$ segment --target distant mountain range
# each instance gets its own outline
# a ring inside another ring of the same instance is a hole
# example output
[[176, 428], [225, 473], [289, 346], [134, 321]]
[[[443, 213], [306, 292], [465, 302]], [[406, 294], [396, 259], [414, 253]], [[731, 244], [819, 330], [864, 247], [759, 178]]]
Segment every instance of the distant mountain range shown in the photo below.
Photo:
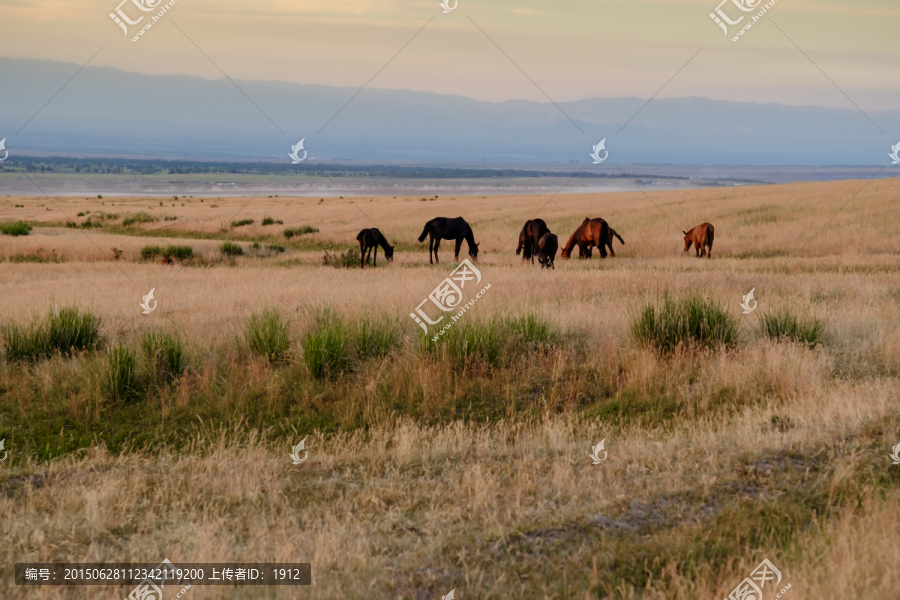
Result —
[[346, 104], [359, 88], [236, 80], [244, 94], [226, 79], [210, 80], [192, 76], [151, 76], [105, 67], [86, 66], [19, 134], [15, 134], [81, 66], [46, 60], [0, 58], [0, 136], [13, 156], [17, 151], [234, 160], [283, 160], [289, 164], [290, 147], [303, 137], [310, 160], [348, 160], [445, 162], [576, 162], [589, 164], [591, 147], [605, 137], [609, 156], [605, 167], [618, 163], [720, 165], [890, 165], [889, 148], [900, 140], [900, 111], [869, 112], [872, 122], [859, 110], [712, 100], [700, 97], [647, 99], [635, 98], [594, 98], [555, 104], [520, 100], [493, 103], [457, 96], [414, 91], [367, 88]]

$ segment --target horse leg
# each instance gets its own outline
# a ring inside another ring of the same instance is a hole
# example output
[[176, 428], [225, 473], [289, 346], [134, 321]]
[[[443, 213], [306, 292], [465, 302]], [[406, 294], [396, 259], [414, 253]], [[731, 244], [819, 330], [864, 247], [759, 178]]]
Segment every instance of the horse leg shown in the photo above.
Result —
[[709, 243], [708, 241], [708, 247], [707, 258], [711, 260], [712, 242], [711, 240]]
[[434, 241], [434, 263], [439, 264], [438, 252], [441, 240], [440, 238], [436, 238]]
[[434, 258], [435, 251], [434, 253], [435, 247], [435, 239], [432, 235], [429, 240], [429, 254], [430, 264], [434, 264]]
[[364, 245], [361, 241], [360, 244], [360, 250], [361, 254], [360, 259], [360, 268], [364, 268], [364, 263], [365, 249]]
[[378, 248], [377, 244], [374, 248], [374, 256], [373, 267], [376, 268], [377, 268], [377, 254]]
[[461, 248], [462, 243], [464, 238], [460, 238], [455, 241], [455, 258], [456, 262], [459, 262], [459, 255]]

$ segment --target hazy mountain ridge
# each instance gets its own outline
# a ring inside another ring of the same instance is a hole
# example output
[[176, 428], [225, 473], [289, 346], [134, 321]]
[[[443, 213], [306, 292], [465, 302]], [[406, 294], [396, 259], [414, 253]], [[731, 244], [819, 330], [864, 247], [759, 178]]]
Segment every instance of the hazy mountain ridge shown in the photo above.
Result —
[[359, 89], [269, 81], [236, 81], [274, 124], [226, 79], [210, 80], [184, 75], [151, 76], [105, 67], [86, 66], [19, 135], [14, 134], [81, 66], [74, 64], [31, 59], [0, 58], [0, 107], [0, 137], [8, 137], [6, 146], [14, 155], [17, 150], [69, 153], [73, 152], [182, 157], [286, 159], [291, 145], [303, 137], [310, 157], [383, 161], [398, 160], [443, 161], [576, 161], [588, 163], [591, 146], [606, 137], [610, 156], [607, 163], [795, 165], [889, 165], [887, 154], [900, 135], [900, 111], [870, 112], [870, 116], [887, 134], [882, 133], [857, 109], [718, 101], [702, 97], [662, 98], [648, 103], [642, 98], [592, 98], [554, 104], [519, 100], [492, 103], [459, 96], [413, 91], [370, 88], [362, 91], [320, 133], [316, 134]]

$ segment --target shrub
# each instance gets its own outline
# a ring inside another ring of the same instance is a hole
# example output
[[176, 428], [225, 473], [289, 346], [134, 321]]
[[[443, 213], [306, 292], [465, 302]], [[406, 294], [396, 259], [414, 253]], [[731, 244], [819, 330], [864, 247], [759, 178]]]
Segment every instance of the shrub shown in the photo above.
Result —
[[238, 221], [233, 221], [231, 222], [231, 226], [232, 228], [244, 226], [253, 224], [255, 220], [251, 219], [246, 219]]
[[15, 222], [0, 223], [0, 233], [13, 236], [27, 236], [32, 230], [32, 226], [22, 221], [13, 221]]
[[283, 235], [287, 238], [298, 237], [302, 235], [320, 232], [317, 228], [310, 226], [306, 225], [298, 228], [288, 228], [283, 231]]
[[185, 346], [179, 338], [166, 334], [150, 331], [145, 334], [142, 341], [142, 353], [152, 378], [156, 382], [173, 380], [183, 374], [187, 365], [187, 354]]
[[69, 228], [77, 228], [78, 226], [79, 225], [75, 222], [69, 221], [66, 222], [66, 227]]
[[303, 355], [305, 363], [311, 375], [317, 378], [333, 378], [349, 370], [350, 363], [347, 345], [347, 326], [340, 317], [330, 310], [325, 310], [316, 317], [314, 327], [305, 336], [303, 346]]
[[262, 221], [262, 225], [265, 226], [275, 224], [275, 220], [273, 218], [269, 217], [265, 217]]
[[78, 212], [76, 216], [78, 217], [82, 217], [86, 215], [85, 214], [84, 212]]
[[255, 354], [266, 358], [271, 362], [280, 362], [287, 359], [290, 346], [290, 339], [287, 322], [273, 309], [266, 309], [261, 313], [253, 315], [247, 320], [245, 338], [249, 348]]
[[124, 219], [122, 224], [127, 227], [136, 223], [148, 223], [157, 221], [158, 219], [144, 211], [141, 211]]
[[162, 252], [163, 258], [171, 258], [177, 260], [185, 260], [192, 257], [193, 253], [193, 250], [191, 246], [177, 246], [169, 245]]
[[118, 346], [110, 350], [104, 363], [99, 377], [101, 392], [104, 397], [113, 402], [122, 402], [137, 398], [140, 394], [140, 387], [137, 366], [136, 354], [132, 349], [122, 346]]
[[231, 256], [235, 256], [244, 254], [241, 245], [230, 242], [224, 242], [220, 247], [221, 252], [226, 255]]
[[784, 340], [798, 342], [814, 347], [824, 341], [827, 326], [827, 322], [811, 316], [799, 317], [788, 308], [784, 308], [773, 312], [761, 314], [759, 320], [758, 335], [776, 340]]
[[282, 253], [286, 251], [286, 250], [285, 246], [280, 245], [268, 244], [266, 246], [266, 250], [273, 253]]
[[359, 251], [354, 249], [348, 249], [344, 254], [332, 253], [326, 250], [323, 257], [323, 264], [326, 266], [330, 266], [340, 268], [358, 268], [360, 264], [360, 260]]
[[650, 345], [661, 351], [668, 352], [675, 350], [678, 346], [694, 346], [710, 348], [722, 345], [734, 345], [738, 338], [738, 325], [736, 319], [730, 315], [716, 302], [702, 298], [698, 295], [691, 295], [678, 299], [671, 299], [667, 294], [657, 303], [647, 304], [638, 316], [632, 321], [631, 330], [632, 336], [638, 343]]

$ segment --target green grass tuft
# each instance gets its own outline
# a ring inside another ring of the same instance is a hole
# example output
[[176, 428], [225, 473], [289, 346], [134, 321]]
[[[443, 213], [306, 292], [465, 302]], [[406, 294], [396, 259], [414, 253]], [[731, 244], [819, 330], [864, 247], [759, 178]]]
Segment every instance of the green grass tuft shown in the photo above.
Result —
[[108, 400], [117, 403], [137, 399], [141, 393], [136, 354], [132, 349], [122, 346], [118, 346], [111, 349], [108, 353], [106, 359], [102, 365], [99, 379], [102, 396]]
[[646, 344], [664, 352], [671, 352], [680, 346], [691, 347], [714, 348], [722, 345], [731, 346], [737, 343], [739, 334], [737, 320], [726, 312], [720, 304], [694, 294], [677, 299], [673, 299], [666, 295], [656, 303], [647, 304], [631, 324], [631, 335], [638, 344]]
[[246, 324], [245, 338], [248, 346], [253, 353], [263, 357], [272, 362], [282, 362], [287, 360], [291, 344], [288, 324], [274, 309], [265, 309], [262, 313], [251, 315]]
[[327, 250], [325, 252], [323, 256], [323, 265], [339, 268], [358, 268], [360, 265], [360, 260], [359, 251], [354, 249], [349, 249], [344, 253], [333, 253]]
[[232, 221], [230, 225], [231, 225], [232, 228], [244, 226], [253, 224], [255, 221], [252, 219], [242, 219], [244, 220], [236, 221]]
[[220, 247], [221, 252], [228, 256], [235, 256], [244, 254], [241, 245], [230, 242], [224, 242]]
[[186, 347], [180, 339], [174, 336], [153, 331], [144, 334], [141, 346], [142, 354], [147, 366], [148, 372], [152, 380], [157, 383], [170, 382], [181, 376], [186, 370], [188, 357]]
[[826, 334], [827, 324], [824, 320], [810, 316], [800, 317], [788, 308], [783, 308], [777, 311], [761, 314], [759, 319], [758, 336], [776, 340], [783, 340], [803, 343], [811, 347], [815, 347], [823, 342]]
[[306, 225], [298, 228], [289, 228], [284, 230], [283, 234], [286, 238], [290, 238], [307, 234], [316, 233], [320, 231], [316, 228], [311, 226]]
[[0, 223], [0, 233], [13, 236], [26, 236], [33, 230], [32, 226], [22, 221], [13, 221], [15, 222]]
[[331, 310], [327, 309], [316, 316], [313, 328], [304, 336], [303, 351], [304, 361], [312, 376], [319, 379], [334, 378], [350, 370], [350, 358], [348, 350], [348, 329], [342, 318]]

